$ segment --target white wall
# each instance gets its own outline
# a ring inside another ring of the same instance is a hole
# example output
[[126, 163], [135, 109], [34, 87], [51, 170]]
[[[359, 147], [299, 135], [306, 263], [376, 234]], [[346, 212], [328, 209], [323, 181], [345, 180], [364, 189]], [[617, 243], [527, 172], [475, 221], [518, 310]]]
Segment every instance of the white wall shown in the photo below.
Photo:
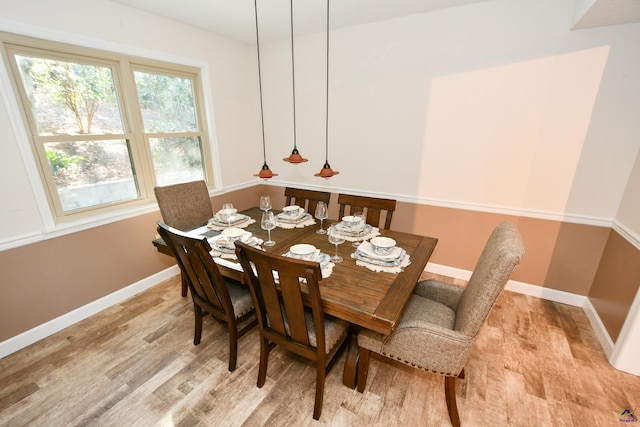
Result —
[[[640, 80], [634, 77], [640, 73], [640, 25], [636, 24], [572, 31], [575, 2], [551, 0], [510, 1], [497, 0], [330, 32], [330, 164], [342, 173], [331, 179], [329, 186], [403, 196], [433, 203], [511, 210], [521, 214], [602, 224], [615, 218], [640, 145]], [[292, 144], [290, 42], [273, 43], [262, 49], [267, 141], [273, 170], [280, 173], [279, 179], [313, 184], [324, 159], [325, 34], [296, 38], [296, 64], [298, 147], [311, 162], [295, 166], [276, 161], [288, 153]]]
[[[45, 0], [25, 0], [18, 2], [2, 0], [0, 8], [0, 30], [112, 50], [203, 67], [212, 132], [214, 157], [222, 157], [218, 185], [240, 185], [255, 179], [251, 176], [261, 159], [260, 145], [258, 90], [254, 48], [232, 40], [103, 0], [64, 0], [53, 2]], [[0, 66], [0, 87], [2, 91], [0, 103], [0, 146], [3, 166], [0, 170], [0, 247], [16, 240], [42, 239], [42, 233], [51, 231], [52, 224], [47, 221], [48, 210], [35, 168], [33, 162], [19, 114], [15, 110], [15, 99], [7, 81], [7, 72], [2, 62]], [[32, 190], [29, 174], [34, 178], [36, 189]], [[27, 156], [26, 168], [21, 155], [21, 149]], [[247, 150], [242, 148], [253, 144], [257, 150]], [[44, 211], [44, 222], [39, 212], [39, 205]]]
[[[554, 0], [490, 1], [331, 32], [329, 158], [332, 167], [342, 173], [327, 181], [315, 177], [325, 159], [325, 33], [296, 38], [296, 67], [298, 146], [310, 162], [294, 166], [279, 160], [290, 153], [293, 143], [290, 41], [262, 45], [267, 158], [279, 182], [388, 195], [405, 200], [480, 209], [498, 209], [518, 214], [606, 225], [616, 217], [639, 235], [634, 196], [623, 196], [629, 182], [640, 144], [640, 54], [640, 24], [633, 24], [572, 31], [576, 2]], [[221, 181], [226, 188], [251, 182], [262, 163], [255, 48], [104, 0], [22, 1], [2, 1], [1, 29], [132, 52], [143, 52], [161, 59], [182, 58], [208, 67], [212, 118], [221, 160]], [[0, 108], [0, 139], [4, 167], [0, 169], [0, 243], [38, 234], [49, 225], [41, 221], [42, 190], [34, 191], [20, 154], [25, 130], [11, 128], [13, 95], [3, 90]]]

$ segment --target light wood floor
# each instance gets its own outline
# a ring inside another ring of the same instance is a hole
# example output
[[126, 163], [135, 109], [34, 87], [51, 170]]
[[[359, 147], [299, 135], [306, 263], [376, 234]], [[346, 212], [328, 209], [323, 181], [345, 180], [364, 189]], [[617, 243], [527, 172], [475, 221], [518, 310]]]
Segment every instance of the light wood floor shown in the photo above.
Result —
[[[341, 385], [344, 353], [327, 378], [322, 418], [315, 422], [312, 417], [316, 371], [304, 361], [277, 349], [272, 351], [266, 384], [261, 390], [256, 387], [259, 348], [257, 329], [240, 340], [238, 367], [234, 373], [227, 372], [227, 333], [213, 320], [206, 320], [201, 345], [192, 345], [194, 322], [190, 298], [180, 297], [178, 276], [20, 351], [0, 360], [0, 426], [150, 426], [266, 426], [332, 425], [337, 426], [449, 426], [442, 378], [382, 358], [372, 357], [367, 388], [362, 394]], [[619, 412], [626, 407], [637, 408], [640, 416], [640, 378], [614, 369], [608, 363], [582, 309], [504, 291], [482, 331], [466, 368], [466, 380], [457, 380], [458, 404], [464, 426], [621, 426]]]

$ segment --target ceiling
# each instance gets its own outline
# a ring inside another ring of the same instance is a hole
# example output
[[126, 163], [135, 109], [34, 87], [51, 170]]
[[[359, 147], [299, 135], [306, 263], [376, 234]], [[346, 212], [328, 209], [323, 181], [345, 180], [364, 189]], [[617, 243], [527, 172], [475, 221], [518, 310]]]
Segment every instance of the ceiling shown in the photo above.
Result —
[[[247, 0], [112, 0], [112, 1], [164, 17], [175, 20], [249, 44], [256, 42], [254, 1]], [[330, 3], [330, 29], [341, 28], [391, 19], [469, 4], [482, 2], [487, 0], [344, 0]], [[640, 0], [579, 0], [589, 6], [575, 22], [573, 29], [587, 28], [624, 23], [640, 22]], [[260, 43], [289, 38], [291, 33], [290, 12], [291, 4], [289, 0], [260, 0], [257, 6], [258, 10]], [[293, 4], [294, 32], [296, 36], [326, 31], [326, 3], [315, 0], [295, 0]]]

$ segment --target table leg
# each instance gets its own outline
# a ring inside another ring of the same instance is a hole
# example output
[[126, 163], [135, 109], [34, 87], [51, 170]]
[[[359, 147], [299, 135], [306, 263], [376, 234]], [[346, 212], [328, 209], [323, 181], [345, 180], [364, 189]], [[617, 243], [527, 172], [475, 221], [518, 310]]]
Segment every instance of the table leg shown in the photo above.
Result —
[[357, 380], [357, 374], [359, 354], [357, 342], [357, 337], [359, 330], [354, 329], [351, 333], [349, 345], [348, 346], [343, 375], [343, 384], [352, 389], [356, 388]]

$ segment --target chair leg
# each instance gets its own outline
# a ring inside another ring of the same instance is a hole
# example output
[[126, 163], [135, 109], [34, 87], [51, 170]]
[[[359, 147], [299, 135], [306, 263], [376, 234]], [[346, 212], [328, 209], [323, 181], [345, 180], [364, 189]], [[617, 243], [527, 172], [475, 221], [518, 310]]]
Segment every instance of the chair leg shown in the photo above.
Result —
[[359, 357], [357, 371], [357, 390], [362, 393], [365, 390], [368, 373], [370, 350], [360, 347], [359, 350]]
[[182, 288], [181, 293], [182, 297], [186, 297], [188, 289], [187, 280], [183, 273], [181, 271], [181, 280]]
[[194, 336], [194, 345], [198, 345], [201, 341], [202, 329], [202, 309], [194, 302], [195, 327]]
[[316, 361], [317, 365], [317, 369], [316, 390], [313, 417], [316, 421], [320, 418], [322, 410], [325, 378], [326, 372], [324, 362]]
[[459, 415], [457, 409], [456, 399], [455, 392], [455, 383], [456, 377], [451, 377], [447, 376], [445, 379], [445, 396], [448, 410], [451, 422], [453, 427], [460, 427], [460, 422]]
[[230, 348], [229, 355], [229, 365], [228, 370], [231, 372], [236, 369], [237, 359], [237, 343], [238, 339], [237, 334], [236, 325], [229, 325], [229, 350]]
[[259, 372], [257, 384], [257, 387], [261, 388], [264, 384], [266, 380], [266, 374], [270, 349], [269, 348], [269, 343], [267, 339], [263, 337], [261, 337], [260, 353]]

